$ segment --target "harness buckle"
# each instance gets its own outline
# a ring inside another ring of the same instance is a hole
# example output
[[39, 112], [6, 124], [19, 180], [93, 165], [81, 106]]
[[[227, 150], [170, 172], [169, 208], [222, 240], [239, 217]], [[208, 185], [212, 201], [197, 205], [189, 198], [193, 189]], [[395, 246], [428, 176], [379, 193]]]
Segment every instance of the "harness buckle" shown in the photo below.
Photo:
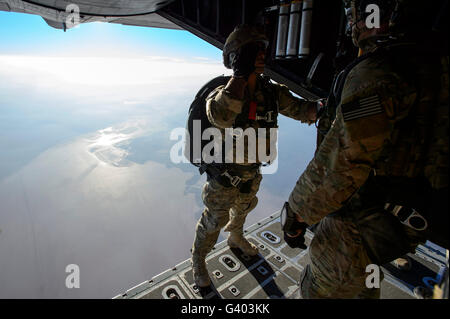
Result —
[[263, 120], [269, 123], [274, 122], [273, 115], [273, 111], [269, 111], [263, 116], [256, 115], [258, 116], [256, 116], [256, 120]]
[[274, 122], [273, 115], [273, 111], [268, 111], [265, 116], [266, 123], [267, 122], [269, 123]]
[[390, 203], [386, 203], [384, 208], [398, 218], [401, 223], [417, 231], [423, 231], [428, 228], [428, 224], [426, 218], [421, 215], [418, 211], [412, 208], [407, 207], [400, 205], [394, 205]]
[[227, 172], [229, 171], [225, 171], [225, 172], [221, 174], [229, 179], [232, 186], [237, 187], [241, 181], [242, 179], [238, 176], [232, 176]]

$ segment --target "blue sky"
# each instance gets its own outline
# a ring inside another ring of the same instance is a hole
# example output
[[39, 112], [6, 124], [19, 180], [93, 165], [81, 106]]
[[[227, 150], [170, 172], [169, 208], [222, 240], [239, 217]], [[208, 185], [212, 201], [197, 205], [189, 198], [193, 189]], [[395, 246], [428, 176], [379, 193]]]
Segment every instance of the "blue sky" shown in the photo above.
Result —
[[6, 12], [0, 11], [0, 54], [41, 55], [49, 56], [58, 55], [71, 56], [84, 55], [88, 52], [104, 55], [108, 54], [113, 55], [120, 51], [129, 55], [145, 55], [175, 57], [180, 58], [203, 57], [215, 60], [221, 60], [221, 51], [186, 31], [119, 25], [121, 24], [93, 23], [82, 24], [76, 28], [70, 29], [65, 32], [51, 27], [39, 16], [28, 14]]

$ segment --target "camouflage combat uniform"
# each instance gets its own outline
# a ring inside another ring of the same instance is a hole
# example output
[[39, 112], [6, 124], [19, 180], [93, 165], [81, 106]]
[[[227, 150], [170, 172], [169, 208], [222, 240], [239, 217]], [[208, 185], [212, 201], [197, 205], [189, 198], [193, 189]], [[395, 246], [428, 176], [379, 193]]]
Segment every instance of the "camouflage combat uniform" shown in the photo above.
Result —
[[[203, 188], [202, 197], [205, 207], [201, 217], [196, 226], [196, 233], [193, 245], [193, 258], [204, 259], [216, 242], [220, 232], [223, 227], [232, 234], [242, 235], [244, 222], [248, 213], [256, 207], [258, 201], [256, 196], [262, 177], [260, 173], [260, 162], [250, 163], [245, 152], [245, 163], [235, 164], [229, 164], [229, 175], [242, 177], [241, 184], [249, 185], [244, 192], [234, 187], [226, 187], [209, 177]], [[307, 116], [309, 107], [313, 104], [315, 108], [316, 103], [298, 99], [291, 94], [286, 86], [272, 83], [260, 76], [257, 80], [253, 99], [257, 102], [257, 111], [262, 114], [267, 103], [275, 103], [279, 113], [308, 124], [314, 123]], [[250, 100], [248, 90], [243, 100], [235, 99], [224, 86], [220, 86], [207, 97], [207, 113], [209, 121], [224, 134], [225, 129], [233, 126], [237, 117], [246, 112]], [[259, 128], [265, 126], [259, 121], [249, 121], [242, 129], [249, 127]]]
[[[289, 198], [290, 207], [310, 225], [318, 223], [310, 249], [310, 263], [302, 274], [301, 283], [301, 297], [306, 298], [332, 298], [379, 297], [379, 289], [366, 289], [366, 265], [387, 263], [408, 252], [413, 252], [417, 244], [425, 240], [423, 234], [401, 224], [397, 218], [385, 211], [383, 199], [387, 192], [398, 191], [426, 206], [423, 194], [410, 182], [411, 190], [402, 189], [409, 184], [400, 183], [397, 189], [392, 181], [404, 178], [411, 182], [421, 178], [429, 182], [433, 190], [446, 190], [448, 186], [448, 112], [449, 108], [448, 91], [448, 57], [420, 52], [412, 45], [392, 44], [383, 49], [378, 48], [354, 67], [347, 75], [336, 114], [336, 118], [312, 160], [299, 179]], [[438, 213], [447, 214], [447, 212], [438, 207]]]

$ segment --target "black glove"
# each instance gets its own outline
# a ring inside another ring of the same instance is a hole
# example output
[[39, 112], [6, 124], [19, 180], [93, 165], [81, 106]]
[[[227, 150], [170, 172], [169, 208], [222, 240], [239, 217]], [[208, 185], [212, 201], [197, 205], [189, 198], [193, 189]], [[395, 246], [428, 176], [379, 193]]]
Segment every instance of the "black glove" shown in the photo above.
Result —
[[249, 75], [255, 71], [255, 65], [257, 54], [258, 56], [259, 47], [256, 43], [252, 42], [246, 44], [239, 49], [238, 52], [234, 52], [230, 54], [230, 63], [233, 70], [233, 76], [235, 77], [248, 79]]
[[[306, 249], [305, 240], [304, 235], [305, 237], [306, 230], [309, 225], [303, 222], [298, 222], [297, 217], [290, 207], [288, 202], [285, 202], [281, 210], [280, 215], [280, 222], [282, 230], [284, 234], [284, 239], [288, 245], [292, 248], [299, 248]], [[302, 232], [298, 235], [297, 235], [300, 230]]]
[[297, 248], [306, 249], [307, 247], [305, 244], [305, 239], [303, 234], [301, 234], [296, 237], [289, 237], [285, 232], [284, 234], [284, 239], [288, 246], [292, 248]]
[[294, 226], [293, 225], [293, 229], [298, 230], [302, 230], [301, 234], [298, 235], [294, 237], [287, 236], [287, 232], [284, 232], [284, 239], [290, 248], [297, 248], [306, 249], [307, 247], [305, 244], [305, 235], [308, 224], [304, 223], [296, 222]]

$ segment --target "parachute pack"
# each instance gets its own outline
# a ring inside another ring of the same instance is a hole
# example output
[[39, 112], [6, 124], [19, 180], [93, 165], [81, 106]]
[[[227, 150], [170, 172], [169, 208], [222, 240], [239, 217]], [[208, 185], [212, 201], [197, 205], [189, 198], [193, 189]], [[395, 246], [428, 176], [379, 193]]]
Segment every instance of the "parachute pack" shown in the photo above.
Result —
[[[188, 116], [186, 127], [189, 136], [186, 136], [185, 145], [185, 150], [184, 155], [194, 166], [201, 167], [204, 163], [203, 158], [197, 158], [196, 153], [202, 154], [202, 150], [211, 140], [199, 137], [200, 141], [194, 141], [194, 121], [196, 120], [200, 121], [202, 132], [208, 128], [212, 127], [212, 125], [208, 119], [206, 112], [206, 99], [211, 92], [219, 86], [226, 85], [231, 77], [222, 75], [213, 79], [207, 83], [199, 90], [190, 106]], [[200, 152], [194, 149], [197, 144], [200, 146]]]

